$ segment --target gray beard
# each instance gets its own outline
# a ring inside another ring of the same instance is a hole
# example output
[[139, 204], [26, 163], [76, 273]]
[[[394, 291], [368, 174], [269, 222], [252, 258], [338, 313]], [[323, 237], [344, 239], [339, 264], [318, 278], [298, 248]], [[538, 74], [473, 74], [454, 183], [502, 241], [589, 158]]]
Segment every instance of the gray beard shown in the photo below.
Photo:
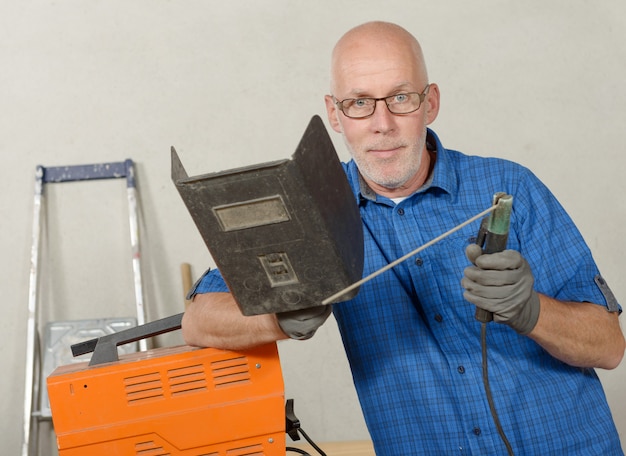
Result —
[[401, 187], [413, 177], [417, 173], [420, 168], [422, 160], [422, 154], [419, 155], [419, 158], [416, 163], [412, 163], [413, 165], [411, 169], [405, 170], [406, 171], [403, 176], [384, 176], [376, 175], [379, 173], [372, 172], [367, 162], [363, 163], [352, 154], [352, 156], [361, 174], [367, 179], [383, 187], [390, 189], [396, 189]]

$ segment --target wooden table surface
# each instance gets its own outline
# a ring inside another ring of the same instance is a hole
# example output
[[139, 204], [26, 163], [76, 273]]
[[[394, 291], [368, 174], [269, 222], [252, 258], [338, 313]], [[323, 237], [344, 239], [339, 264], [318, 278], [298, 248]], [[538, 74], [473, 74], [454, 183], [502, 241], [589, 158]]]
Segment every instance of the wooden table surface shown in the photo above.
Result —
[[[376, 456], [371, 441], [345, 441], [341, 442], [314, 442], [325, 452], [327, 456]], [[291, 442], [289, 438], [287, 438], [287, 447], [294, 447], [305, 450], [312, 456], [317, 456], [320, 454], [308, 444], [304, 443]], [[298, 453], [292, 452], [288, 452], [287, 455], [297, 455]]]

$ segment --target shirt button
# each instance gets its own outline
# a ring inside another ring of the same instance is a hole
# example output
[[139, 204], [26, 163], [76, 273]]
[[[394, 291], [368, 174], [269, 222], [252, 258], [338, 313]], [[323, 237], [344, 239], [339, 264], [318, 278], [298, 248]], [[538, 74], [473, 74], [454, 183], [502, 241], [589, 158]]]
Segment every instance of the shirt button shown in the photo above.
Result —
[[481, 435], [481, 429], [479, 427], [475, 427], [472, 432], [477, 436]]
[[443, 317], [439, 314], [436, 314], [434, 318], [437, 322], [441, 323], [443, 321]]
[[457, 370], [460, 374], [464, 374], [465, 373], [465, 369], [464, 366], [460, 365], [462, 366], [458, 366]]
[[397, 210], [398, 215], [403, 216], [405, 212], [404, 209], [401, 208]]
[[422, 266], [423, 264], [423, 260], [421, 258], [417, 258], [415, 261], [415, 264], [418, 266]]

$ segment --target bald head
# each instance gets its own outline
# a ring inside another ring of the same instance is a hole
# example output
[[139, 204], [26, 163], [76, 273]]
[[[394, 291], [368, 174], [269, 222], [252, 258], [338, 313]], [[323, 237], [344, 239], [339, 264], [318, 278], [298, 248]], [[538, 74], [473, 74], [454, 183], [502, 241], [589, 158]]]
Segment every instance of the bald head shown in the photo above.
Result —
[[331, 93], [337, 93], [339, 86], [346, 76], [357, 71], [366, 62], [373, 63], [380, 62], [380, 71], [385, 71], [387, 67], [395, 65], [399, 62], [392, 59], [402, 59], [405, 64], [413, 67], [413, 76], [417, 79], [411, 82], [417, 86], [425, 86], [428, 81], [427, 71], [421, 47], [415, 37], [403, 28], [395, 24], [377, 21], [360, 25], [346, 32], [337, 43], [332, 53], [331, 66]]
[[[415, 37], [398, 25], [385, 22], [369, 22], [353, 28], [340, 38], [333, 51], [331, 66], [331, 93], [324, 97], [330, 126], [337, 132], [341, 134], [362, 176], [374, 192], [391, 198], [409, 195], [420, 187], [428, 178], [431, 160], [426, 146], [427, 126], [436, 119], [439, 109], [439, 90], [437, 84], [429, 83], [422, 50]], [[368, 116], [348, 116], [344, 110], [358, 105], [373, 107]], [[394, 112], [398, 103], [412, 103], [408, 112]]]

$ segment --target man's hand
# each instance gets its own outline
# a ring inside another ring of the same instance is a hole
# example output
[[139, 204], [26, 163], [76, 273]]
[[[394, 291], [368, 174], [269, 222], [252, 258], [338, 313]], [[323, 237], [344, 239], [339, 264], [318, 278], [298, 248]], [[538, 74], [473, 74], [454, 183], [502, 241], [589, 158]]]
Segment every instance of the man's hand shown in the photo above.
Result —
[[536, 325], [539, 316], [540, 306], [538, 293], [533, 289], [534, 279], [529, 264], [518, 251], [508, 250], [491, 254], [482, 254], [482, 250], [479, 245], [473, 244], [466, 248], [466, 255], [473, 265], [466, 268], [461, 284], [465, 290], [464, 298], [478, 307], [494, 314], [494, 321], [509, 325], [519, 333], [525, 335], [530, 333]]
[[278, 313], [276, 315], [279, 325], [286, 335], [293, 339], [302, 340], [311, 338], [319, 327], [324, 323], [332, 311], [332, 305], [321, 305], [305, 309]]

